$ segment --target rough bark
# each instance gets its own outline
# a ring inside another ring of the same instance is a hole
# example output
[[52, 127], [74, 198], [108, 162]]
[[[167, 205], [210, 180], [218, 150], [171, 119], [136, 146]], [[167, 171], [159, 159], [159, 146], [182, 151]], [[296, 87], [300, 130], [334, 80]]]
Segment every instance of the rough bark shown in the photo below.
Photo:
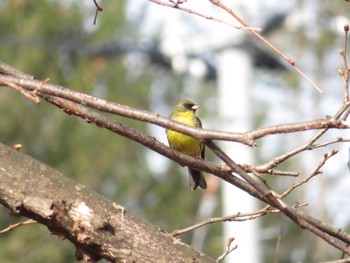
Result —
[[77, 258], [80, 259], [88, 257], [91, 263], [105, 257], [107, 261], [116, 262], [214, 262], [211, 258], [172, 237], [161, 230], [130, 213], [125, 208], [86, 188], [44, 164], [28, 156], [0, 143], [0, 203], [18, 215], [34, 219], [40, 223], [46, 225], [51, 232], [71, 241], [77, 248]]

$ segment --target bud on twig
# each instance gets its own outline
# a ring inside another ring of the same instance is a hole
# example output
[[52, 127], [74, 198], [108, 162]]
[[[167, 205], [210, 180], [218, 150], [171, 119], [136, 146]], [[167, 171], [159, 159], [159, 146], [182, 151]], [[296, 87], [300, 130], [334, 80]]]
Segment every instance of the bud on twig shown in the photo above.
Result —
[[332, 155], [334, 155], [338, 153], [338, 149], [333, 149], [332, 151]]

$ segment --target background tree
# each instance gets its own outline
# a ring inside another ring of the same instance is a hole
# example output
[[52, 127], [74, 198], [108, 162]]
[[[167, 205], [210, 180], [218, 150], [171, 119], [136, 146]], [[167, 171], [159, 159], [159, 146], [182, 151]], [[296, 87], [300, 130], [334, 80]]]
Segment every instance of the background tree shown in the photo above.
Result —
[[[170, 71], [171, 59], [163, 56], [155, 56], [150, 46], [157, 50], [158, 39], [146, 42], [138, 37], [137, 23], [124, 23], [123, 9], [126, 3], [102, 3], [104, 10], [98, 17], [97, 27], [91, 26], [95, 9], [86, 9], [79, 3], [67, 5], [45, 1], [6, 1], [1, 15], [1, 35], [2, 42], [1, 59], [41, 80], [50, 77], [50, 82], [55, 83], [137, 108], [149, 109], [167, 115], [171, 106], [177, 101], [176, 94], [184, 94], [187, 86], [181, 84], [188, 74], [172, 75]], [[147, 161], [148, 151], [136, 144], [99, 129], [95, 129], [75, 118], [70, 118], [45, 103], [38, 107], [4, 88], [0, 95], [1, 106], [6, 113], [1, 116], [1, 123], [6, 123], [0, 130], [2, 140], [8, 144], [21, 143], [25, 152], [45, 162], [112, 199], [116, 200], [139, 215], [169, 231], [193, 223], [201, 192], [191, 192], [184, 186], [185, 176], [175, 176], [174, 172], [183, 171], [176, 165], [159, 165], [160, 172], [155, 173], [153, 167], [154, 163]], [[329, 5], [316, 5], [317, 15], [313, 17], [313, 23], [305, 22], [275, 33], [277, 45], [296, 54], [297, 63], [314, 79], [327, 84], [322, 86], [326, 93], [325, 99], [320, 99], [304, 80], [293, 72], [283, 73], [282, 78], [277, 78], [271, 72], [267, 75], [260, 70], [253, 88], [254, 102], [260, 109], [256, 116], [258, 127], [276, 123], [276, 111], [283, 114], [280, 118], [291, 121], [304, 121], [335, 113], [341, 103], [342, 97], [342, 80], [333, 78], [342, 62], [336, 51], [343, 46], [343, 37], [336, 34], [336, 22], [341, 14], [346, 15], [346, 2]], [[40, 226], [32, 226], [3, 236], [0, 248], [5, 261], [12, 262], [30, 261], [39, 262], [45, 258], [57, 258], [63, 262], [74, 261], [71, 247], [48, 236], [46, 230], [38, 233]], [[287, 262], [294, 259], [308, 261], [332, 258], [340, 252], [318, 243], [325, 253], [311, 254], [315, 249], [314, 242], [307, 242], [316, 238], [305, 231], [295, 230], [295, 224], [284, 224], [283, 231], [287, 237], [296, 231], [300, 231], [296, 244], [290, 239], [281, 243], [279, 257]], [[321, 178], [317, 181], [319, 192], [311, 184], [304, 196], [310, 202], [310, 207], [322, 200], [335, 210], [334, 202], [342, 202], [342, 198], [333, 200], [326, 197], [338, 189], [338, 184], [344, 184], [344, 176], [338, 177], [334, 174], [345, 172], [347, 158], [345, 149], [340, 149], [342, 154], [328, 173], [334, 175], [328, 184], [329, 191], [324, 190]], [[251, 150], [260, 155], [262, 162], [300, 145], [300, 134], [287, 137], [269, 137], [259, 143], [259, 147]], [[305, 174], [310, 174], [322, 157], [324, 151], [312, 152], [300, 160], [292, 159], [284, 169], [299, 170], [305, 165]], [[200, 113], [206, 116], [209, 128], [211, 116], [215, 116], [215, 100], [209, 98], [213, 93], [213, 82], [202, 81], [200, 104], [208, 106]], [[216, 240], [220, 233], [220, 224], [214, 224], [211, 228], [210, 235], [203, 250], [214, 257], [221, 254], [222, 244]], [[263, 226], [274, 233], [279, 229], [280, 216], [266, 217]], [[271, 260], [272, 252], [275, 248], [276, 237], [266, 238], [271, 242], [263, 242], [267, 262]], [[268, 181], [275, 187], [287, 188], [293, 179], [280, 178], [275, 182], [267, 176]], [[149, 127], [142, 123], [131, 120], [121, 119], [128, 125], [147, 132]], [[6, 226], [14, 219], [3, 211], [1, 221]], [[332, 215], [334, 223], [346, 226], [346, 220]], [[49, 249], [33, 249], [28, 246], [28, 238], [35, 248], [47, 245]], [[311, 7], [300, 4], [295, 12]], [[48, 240], [33, 239], [34, 234]], [[26, 258], [16, 251], [28, 252]], [[187, 241], [191, 240], [189, 235], [181, 238]], [[326, 210], [319, 209], [319, 213], [326, 215]], [[276, 86], [297, 87], [280, 89]], [[301, 200], [299, 192], [294, 200]], [[337, 137], [333, 132], [329, 140]], [[168, 213], [169, 206], [173, 209], [173, 213]], [[331, 152], [332, 145], [325, 152]], [[277, 99], [268, 100], [272, 95]], [[296, 48], [298, 40], [302, 43]]]

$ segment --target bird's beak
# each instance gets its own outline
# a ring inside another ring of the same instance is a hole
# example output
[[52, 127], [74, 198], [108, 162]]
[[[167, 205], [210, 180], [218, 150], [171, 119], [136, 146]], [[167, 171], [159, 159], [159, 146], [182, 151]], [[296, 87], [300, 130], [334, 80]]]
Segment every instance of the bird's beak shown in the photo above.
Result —
[[196, 109], [200, 108], [200, 105], [196, 104], [194, 104], [191, 109], [194, 110], [198, 110]]

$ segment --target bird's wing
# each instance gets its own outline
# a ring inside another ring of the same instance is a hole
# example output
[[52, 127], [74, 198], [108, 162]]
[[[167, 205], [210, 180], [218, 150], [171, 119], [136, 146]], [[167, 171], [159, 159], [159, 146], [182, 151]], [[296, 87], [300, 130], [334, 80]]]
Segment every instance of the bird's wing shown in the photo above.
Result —
[[[200, 155], [200, 156], [204, 161], [205, 157], [205, 146], [203, 142], [201, 142], [201, 145], [202, 149]], [[202, 124], [200, 119], [196, 116], [195, 117], [195, 121], [196, 125], [194, 126], [202, 128]]]

